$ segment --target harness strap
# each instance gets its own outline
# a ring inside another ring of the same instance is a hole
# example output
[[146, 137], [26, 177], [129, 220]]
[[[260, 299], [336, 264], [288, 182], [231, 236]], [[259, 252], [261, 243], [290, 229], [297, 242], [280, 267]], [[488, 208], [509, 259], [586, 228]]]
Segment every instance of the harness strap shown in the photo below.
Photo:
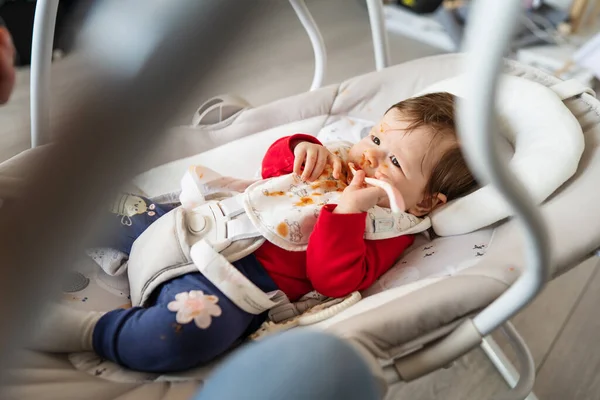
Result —
[[226, 233], [227, 240], [233, 241], [258, 237], [262, 236], [259, 232], [246, 214], [243, 214], [235, 219], [226, 221], [226, 226], [227, 230]]
[[265, 293], [248, 279], [232, 265], [208, 243], [204, 240], [200, 240], [191, 247], [190, 253], [192, 260], [202, 274], [235, 304], [243, 310], [251, 314], [258, 315], [274, 307], [278, 304], [271, 300], [270, 296]]

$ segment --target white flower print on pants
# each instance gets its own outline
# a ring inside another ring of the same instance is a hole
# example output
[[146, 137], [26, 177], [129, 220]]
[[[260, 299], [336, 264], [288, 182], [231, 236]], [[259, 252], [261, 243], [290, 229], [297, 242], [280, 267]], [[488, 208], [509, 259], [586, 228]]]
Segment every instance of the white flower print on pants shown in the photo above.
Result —
[[203, 291], [194, 290], [194, 291], [178, 293], [175, 297], [175, 300], [166, 305], [169, 311], [176, 312], [176, 322], [180, 324], [188, 324], [193, 320], [198, 328], [206, 329], [211, 325], [212, 317], [219, 317], [222, 313], [221, 308], [216, 304], [219, 299], [213, 295], [205, 295]]

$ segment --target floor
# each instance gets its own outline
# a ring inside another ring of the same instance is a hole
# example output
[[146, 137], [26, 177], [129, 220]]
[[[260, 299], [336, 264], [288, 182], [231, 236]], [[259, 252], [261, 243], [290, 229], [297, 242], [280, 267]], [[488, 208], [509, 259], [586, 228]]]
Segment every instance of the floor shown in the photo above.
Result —
[[[514, 324], [528, 343], [535, 359], [538, 373], [535, 389], [538, 398], [546, 400], [589, 400], [600, 399], [600, 379], [597, 372], [600, 367], [600, 349], [598, 335], [600, 324], [596, 307], [600, 304], [600, 276], [596, 262], [592, 260], [550, 283], [543, 293], [525, 310], [513, 319]], [[185, 123], [199, 103], [217, 94], [234, 93], [245, 97], [250, 103], [257, 105], [307, 90], [312, 79], [313, 57], [309, 42], [293, 12], [286, 2], [279, 0], [263, 0], [278, 10], [280, 17], [245, 34], [244, 38], [222, 67], [220, 77], [212, 81], [197, 98], [195, 103], [182, 105], [182, 111], [176, 122]], [[329, 54], [326, 84], [371, 71], [374, 67], [367, 12], [360, 0], [307, 0], [308, 4], [322, 30]], [[495, 393], [506, 391], [506, 386], [480, 351], [476, 350], [456, 362], [452, 368], [439, 371], [414, 382], [395, 385], [391, 388], [388, 399], [436, 399], [451, 400], [488, 399]], [[29, 69], [19, 70], [16, 89], [10, 103], [0, 110], [0, 162], [29, 147]], [[62, 105], [85, 75], [78, 67], [77, 57], [71, 56], [55, 63], [53, 68], [51, 125], [68, 115], [69, 110]], [[436, 54], [438, 50], [393, 35], [390, 39], [393, 63], [398, 63], [411, 59]], [[502, 338], [497, 339], [504, 346]]]

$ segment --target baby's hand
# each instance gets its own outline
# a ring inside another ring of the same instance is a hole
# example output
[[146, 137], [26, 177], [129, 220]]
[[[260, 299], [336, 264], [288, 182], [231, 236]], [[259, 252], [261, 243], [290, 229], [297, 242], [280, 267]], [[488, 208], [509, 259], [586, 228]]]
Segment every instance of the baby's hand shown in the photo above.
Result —
[[302, 181], [314, 181], [320, 177], [327, 164], [333, 165], [333, 177], [340, 180], [342, 169], [342, 163], [341, 159], [333, 154], [324, 146], [308, 142], [301, 142], [294, 146], [293, 150], [295, 158], [293, 172], [301, 177]]
[[367, 211], [378, 203], [381, 199], [386, 197], [386, 194], [384, 190], [380, 188], [371, 186], [370, 187], [366, 187], [364, 182], [365, 172], [361, 170], [355, 172], [355, 174], [349, 186], [344, 191], [341, 196], [338, 204], [333, 213], [344, 214], [349, 214], [366, 212]]

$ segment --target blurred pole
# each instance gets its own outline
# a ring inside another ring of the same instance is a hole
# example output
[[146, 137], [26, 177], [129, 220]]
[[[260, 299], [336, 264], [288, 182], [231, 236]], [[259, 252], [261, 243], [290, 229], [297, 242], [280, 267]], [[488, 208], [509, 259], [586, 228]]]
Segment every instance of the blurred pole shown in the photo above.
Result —
[[32, 173], [25, 182], [22, 199], [5, 202], [0, 210], [0, 369], [0, 379], [6, 379], [5, 368], [10, 365], [12, 351], [28, 333], [29, 323], [52, 296], [59, 293], [60, 281], [69, 263], [90, 237], [100, 214], [117, 188], [136, 173], [135, 165], [150, 151], [172, 116], [191, 90], [214, 74], [221, 59], [227, 57], [228, 48], [258, 16], [266, 18], [261, 2], [230, 0], [183, 0], [176, 2], [160, 0], [106, 0], [97, 2], [80, 43], [89, 63], [90, 80], [75, 100], [71, 117], [59, 124], [53, 135], [55, 143], [46, 147], [31, 167]]
[[51, 68], [56, 20], [59, 4], [59, 0], [38, 0], [36, 4], [34, 20], [31, 56], [30, 82], [31, 136], [31, 147], [36, 147], [48, 143], [50, 138], [47, 135], [50, 123], [50, 90]]

